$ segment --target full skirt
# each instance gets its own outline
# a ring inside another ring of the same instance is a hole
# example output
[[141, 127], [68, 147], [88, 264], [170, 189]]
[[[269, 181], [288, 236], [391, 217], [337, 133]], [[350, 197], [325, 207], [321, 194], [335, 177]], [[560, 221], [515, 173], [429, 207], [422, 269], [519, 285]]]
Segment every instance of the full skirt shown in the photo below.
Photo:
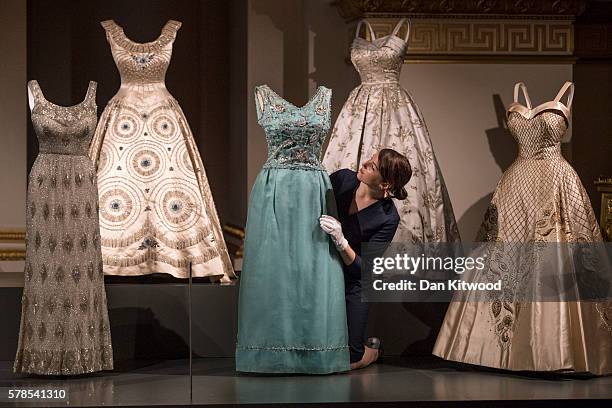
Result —
[[[488, 261], [484, 270], [475, 273], [468, 281], [480, 282], [502, 279], [505, 285], [515, 285], [511, 290], [519, 295], [517, 302], [506, 296], [488, 301], [473, 292], [457, 292], [450, 304], [433, 351], [435, 355], [449, 360], [502, 369], [524, 371], [588, 372], [594, 374], [607, 374], [612, 372], [612, 306], [610, 302], [574, 297], [567, 301], [542, 301], [542, 285], [563, 277], [570, 277], [569, 287], [579, 287], [584, 284], [576, 280], [583, 278], [594, 282], [599, 274], [611, 272], [608, 260], [602, 244], [602, 239], [589, 198], [575, 171], [559, 154], [556, 158], [542, 160], [518, 159], [502, 176], [488, 209], [477, 240], [494, 244], [486, 247], [489, 253], [472, 255], [487, 255]], [[573, 262], [566, 252], [583, 244], [591, 254], [591, 258], [586, 265], [600, 265], [592, 270]], [[535, 248], [540, 242], [544, 250], [535, 258], [526, 258], [520, 248]], [[611, 276], [603, 276], [609, 283]], [[574, 271], [581, 271], [582, 275], [576, 275]]]
[[121, 97], [117, 96], [110, 101], [101, 117], [90, 148], [90, 155], [98, 165], [101, 241], [105, 275], [144, 275], [152, 273], [167, 273], [179, 278], [188, 278], [188, 266], [192, 263], [192, 276], [226, 280], [235, 277], [202, 161], [189, 126], [178, 103], [170, 95], [153, 93], [139, 97], [136, 89]]
[[434, 154], [432, 143], [422, 114], [409, 93], [397, 84], [376, 84], [374, 85], [362, 85], [353, 90], [344, 105], [334, 126], [329, 143], [323, 158], [323, 164], [330, 174], [345, 167], [355, 171], [376, 152], [384, 148], [394, 149], [408, 158], [413, 170], [412, 178], [406, 187], [408, 198], [404, 200], [394, 200], [400, 216], [400, 223], [393, 240], [394, 242], [415, 243], [459, 242], [460, 238], [451, 203], [443, 177]]

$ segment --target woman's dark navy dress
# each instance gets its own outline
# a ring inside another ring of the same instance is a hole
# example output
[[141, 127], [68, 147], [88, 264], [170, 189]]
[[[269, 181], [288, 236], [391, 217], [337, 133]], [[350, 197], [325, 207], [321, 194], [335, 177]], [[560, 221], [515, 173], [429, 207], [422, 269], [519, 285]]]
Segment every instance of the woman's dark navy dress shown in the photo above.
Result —
[[[330, 175], [338, 212], [338, 219], [342, 226], [343, 233], [349, 244], [356, 254], [355, 260], [349, 265], [343, 265], [344, 273], [350, 356], [351, 363], [359, 361], [363, 356], [369, 304], [362, 301], [362, 286], [361, 271], [362, 267], [361, 252], [361, 243], [387, 243], [391, 242], [399, 224], [400, 218], [392, 199], [386, 198], [378, 201], [353, 214], [348, 214], [356, 191], [360, 183], [357, 177], [357, 173], [348, 169], [343, 169], [335, 172]], [[387, 247], [382, 244], [380, 248]]]

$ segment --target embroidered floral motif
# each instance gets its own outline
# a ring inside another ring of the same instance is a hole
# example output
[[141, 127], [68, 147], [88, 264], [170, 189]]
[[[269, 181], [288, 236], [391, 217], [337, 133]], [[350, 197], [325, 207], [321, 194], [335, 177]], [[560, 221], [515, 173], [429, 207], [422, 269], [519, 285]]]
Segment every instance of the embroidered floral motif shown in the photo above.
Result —
[[133, 60], [134, 61], [138, 64], [141, 65], [141, 69], [146, 69], [145, 65], [150, 62], [154, 58], [155, 54], [153, 53], [148, 53], [144, 54], [132, 54], [131, 56]]
[[407, 200], [393, 200], [402, 218], [394, 238], [395, 242], [459, 242], [460, 238], [451, 204], [441, 172], [437, 165], [430, 138], [420, 111], [407, 91], [401, 87], [399, 80], [407, 45], [403, 40], [395, 35], [388, 35], [371, 43], [361, 38], [355, 39], [351, 48], [351, 60], [361, 78], [361, 84], [351, 92], [333, 128], [331, 138], [322, 162], [329, 173], [348, 167], [355, 171], [375, 153], [384, 148], [391, 148], [405, 155], [409, 159], [413, 172], [408, 188], [409, 196]]
[[143, 250], [149, 248], [154, 248], [159, 247], [159, 243], [153, 238], [147, 238], [143, 240], [141, 244], [138, 248], [138, 250]]
[[260, 96], [264, 103], [260, 108], [261, 115], [260, 122], [265, 131], [268, 142], [268, 159], [263, 168], [299, 168], [323, 170], [319, 160], [323, 141], [329, 128], [330, 104], [331, 90], [321, 86], [310, 100], [302, 107], [297, 107], [282, 99], [268, 87], [264, 85], [256, 88], [256, 97], [259, 102]]
[[[138, 275], [149, 272], [147, 266], [157, 262], [156, 271], [179, 277], [187, 277], [187, 259], [190, 254], [199, 264], [193, 268], [194, 276], [206, 276], [212, 279], [235, 277], [201, 159], [191, 131], [179, 104], [165, 89], [165, 75], [171, 59], [174, 42], [181, 22], [170, 20], [162, 29], [158, 39], [147, 43], [136, 43], [128, 38], [121, 27], [112, 21], [103, 21], [112, 55], [121, 77], [122, 88], [109, 103], [102, 114], [89, 150], [91, 159], [98, 160], [97, 182], [100, 187], [100, 229], [104, 264], [116, 275]], [[191, 200], [172, 205], [163, 201], [169, 190], [185, 192]], [[218, 269], [199, 265], [218, 257], [223, 267]], [[213, 240], [200, 232], [205, 229], [210, 230]], [[155, 219], [156, 226], [146, 226], [149, 219]], [[80, 207], [84, 214], [88, 209]]]

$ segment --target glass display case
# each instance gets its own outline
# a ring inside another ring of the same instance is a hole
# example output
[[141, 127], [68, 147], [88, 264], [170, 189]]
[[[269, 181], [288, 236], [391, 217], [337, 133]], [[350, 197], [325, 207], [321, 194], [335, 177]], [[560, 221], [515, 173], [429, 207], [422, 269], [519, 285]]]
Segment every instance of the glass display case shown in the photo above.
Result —
[[[597, 406], [612, 398], [612, 328], [610, 258], [611, 94], [612, 85], [611, 2], [591, 0], [556, 2], [421, 2], [329, 0], [90, 0], [2, 0], [0, 14], [6, 47], [1, 75], [0, 121], [6, 125], [0, 161], [3, 188], [0, 240], [0, 406], [368, 405], [397, 406], [416, 404], [447, 406], [498, 405], [521, 403]], [[528, 263], [548, 270], [544, 286], [560, 277], [583, 282], [570, 266], [578, 259], [594, 271], [596, 294], [557, 299], [525, 298], [521, 301], [473, 296], [406, 296], [361, 290], [364, 272], [383, 256], [399, 256], [429, 243], [454, 245], [450, 257], [463, 256], [483, 242], [493, 243], [487, 271], [509, 285], [520, 280], [500, 247], [509, 243], [527, 244], [545, 254], [547, 244], [559, 242], [556, 261]], [[92, 362], [109, 332], [113, 370], [104, 370]], [[52, 371], [54, 351], [80, 371]], [[320, 375], [332, 351], [345, 367]], [[13, 370], [16, 357], [25, 366], [36, 366], [39, 373], [19, 374]], [[596, 263], [583, 261], [596, 250], [603, 255]], [[370, 240], [385, 247], [367, 255]], [[237, 369], [236, 349], [248, 354]], [[400, 155], [380, 159], [384, 148]], [[581, 343], [579, 333], [599, 333]], [[564, 243], [591, 248], [573, 252]], [[355, 332], [365, 338], [354, 351]], [[57, 347], [65, 342], [79, 357]], [[41, 165], [40, 155], [53, 156]], [[104, 319], [103, 287], [108, 324]]]

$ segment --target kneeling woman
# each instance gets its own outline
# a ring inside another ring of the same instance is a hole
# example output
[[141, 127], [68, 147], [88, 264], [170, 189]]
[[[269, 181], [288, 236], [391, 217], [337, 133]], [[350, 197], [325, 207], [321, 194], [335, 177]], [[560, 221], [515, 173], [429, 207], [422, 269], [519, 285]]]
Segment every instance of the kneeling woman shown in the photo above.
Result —
[[369, 304], [361, 301], [362, 288], [361, 277], [361, 244], [366, 243], [391, 243], [399, 223], [400, 219], [392, 198], [402, 200], [407, 198], [407, 193], [404, 187], [410, 180], [413, 171], [406, 157], [391, 149], [383, 149], [362, 165], [357, 173], [348, 169], [338, 170], [330, 175], [338, 211], [339, 220], [327, 215], [320, 217], [321, 228], [330, 235], [343, 260], [351, 369], [364, 368], [377, 360], [380, 352], [378, 339], [370, 339], [368, 345], [364, 345]]

